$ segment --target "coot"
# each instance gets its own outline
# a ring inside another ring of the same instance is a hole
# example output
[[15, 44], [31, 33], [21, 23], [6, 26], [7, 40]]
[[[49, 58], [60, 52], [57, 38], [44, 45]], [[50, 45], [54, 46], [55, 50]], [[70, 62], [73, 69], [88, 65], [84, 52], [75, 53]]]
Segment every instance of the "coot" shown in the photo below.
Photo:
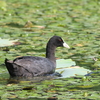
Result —
[[13, 60], [14, 61], [10, 61], [7, 59], [5, 59], [5, 64], [11, 77], [30, 77], [41, 76], [45, 76], [51, 74], [53, 74], [55, 71], [56, 66], [55, 51], [56, 47], [63, 47], [70, 48], [63, 40], [61, 37], [57, 36], [52, 36], [54, 37], [51, 37], [47, 44], [46, 49], [46, 58], [33, 56], [25, 56], [19, 57]]

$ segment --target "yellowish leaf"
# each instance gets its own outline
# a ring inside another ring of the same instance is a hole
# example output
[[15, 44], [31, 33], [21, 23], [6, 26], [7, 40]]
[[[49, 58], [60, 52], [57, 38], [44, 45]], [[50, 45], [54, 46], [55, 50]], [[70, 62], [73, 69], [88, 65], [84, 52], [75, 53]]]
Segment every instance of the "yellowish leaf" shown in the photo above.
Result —
[[76, 46], [83, 46], [83, 44], [76, 44]]

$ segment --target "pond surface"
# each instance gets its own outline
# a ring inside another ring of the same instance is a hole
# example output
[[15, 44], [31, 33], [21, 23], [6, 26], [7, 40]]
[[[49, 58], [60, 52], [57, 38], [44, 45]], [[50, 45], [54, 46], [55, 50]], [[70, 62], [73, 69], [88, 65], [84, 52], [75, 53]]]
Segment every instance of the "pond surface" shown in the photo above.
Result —
[[[100, 68], [100, 13], [100, 2], [97, 0], [98, 1], [90, 0], [74, 0], [76, 1], [64, 0], [62, 3], [62, 0], [49, 0], [51, 1], [43, 0], [28, 0], [30, 1], [24, 0], [19, 1], [17, 0], [7, 0], [3, 1], [0, 1], [0, 37], [4, 39], [9, 39], [14, 40], [18, 39], [18, 42], [20, 42], [20, 45], [12, 46], [0, 47], [0, 99], [5, 100], [12, 99], [12, 100], [16, 98], [16, 100], [23, 99], [27, 100], [28, 99], [36, 100], [36, 98], [43, 100], [45, 99], [52, 100], [52, 98], [59, 99], [59, 100], [72, 99], [77, 100], [84, 99], [88, 99], [90, 100], [95, 99], [99, 99], [100, 97], [100, 72], [99, 74]], [[57, 35], [62, 37], [69, 45], [71, 49], [62, 48], [58, 48], [56, 51], [56, 55], [57, 59], [67, 59], [69, 58], [76, 62], [77, 65], [91, 70], [94, 72], [91, 76], [79, 76], [61, 79], [51, 79], [39, 82], [34, 82], [30, 80], [28, 81], [22, 80], [18, 82], [20, 83], [8, 83], [9, 77], [9, 75], [5, 67], [4, 62], [5, 58], [11, 59], [11, 60], [17, 57], [22, 56], [29, 55], [34, 56], [40, 56], [45, 57], [45, 47], [47, 42], [49, 38], [53, 36], [53, 35]]]

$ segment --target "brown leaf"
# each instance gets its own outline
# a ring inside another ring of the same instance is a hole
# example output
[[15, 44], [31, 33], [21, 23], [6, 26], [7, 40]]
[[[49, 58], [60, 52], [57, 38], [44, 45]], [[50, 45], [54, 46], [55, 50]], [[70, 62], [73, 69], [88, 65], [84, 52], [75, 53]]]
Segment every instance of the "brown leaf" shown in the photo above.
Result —
[[85, 46], [82, 44], [77, 44], [74, 46]]

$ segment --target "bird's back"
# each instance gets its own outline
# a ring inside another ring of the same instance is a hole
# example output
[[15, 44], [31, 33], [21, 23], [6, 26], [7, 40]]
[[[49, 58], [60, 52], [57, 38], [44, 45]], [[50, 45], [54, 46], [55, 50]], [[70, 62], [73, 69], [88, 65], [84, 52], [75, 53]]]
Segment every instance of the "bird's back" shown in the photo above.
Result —
[[[8, 61], [6, 62], [7, 64], [6, 63], [7, 67], [10, 63], [10, 66], [14, 66], [12, 67], [14, 68], [11, 67], [10, 70], [12, 68], [13, 70], [13, 74], [14, 72], [15, 76], [19, 76], [30, 77], [39, 76], [43, 75], [44, 77], [44, 75], [53, 73], [55, 69], [55, 64], [47, 58], [37, 57], [29, 56], [26, 56], [17, 58], [12, 62]], [[10, 72], [11, 74], [11, 71]]]

